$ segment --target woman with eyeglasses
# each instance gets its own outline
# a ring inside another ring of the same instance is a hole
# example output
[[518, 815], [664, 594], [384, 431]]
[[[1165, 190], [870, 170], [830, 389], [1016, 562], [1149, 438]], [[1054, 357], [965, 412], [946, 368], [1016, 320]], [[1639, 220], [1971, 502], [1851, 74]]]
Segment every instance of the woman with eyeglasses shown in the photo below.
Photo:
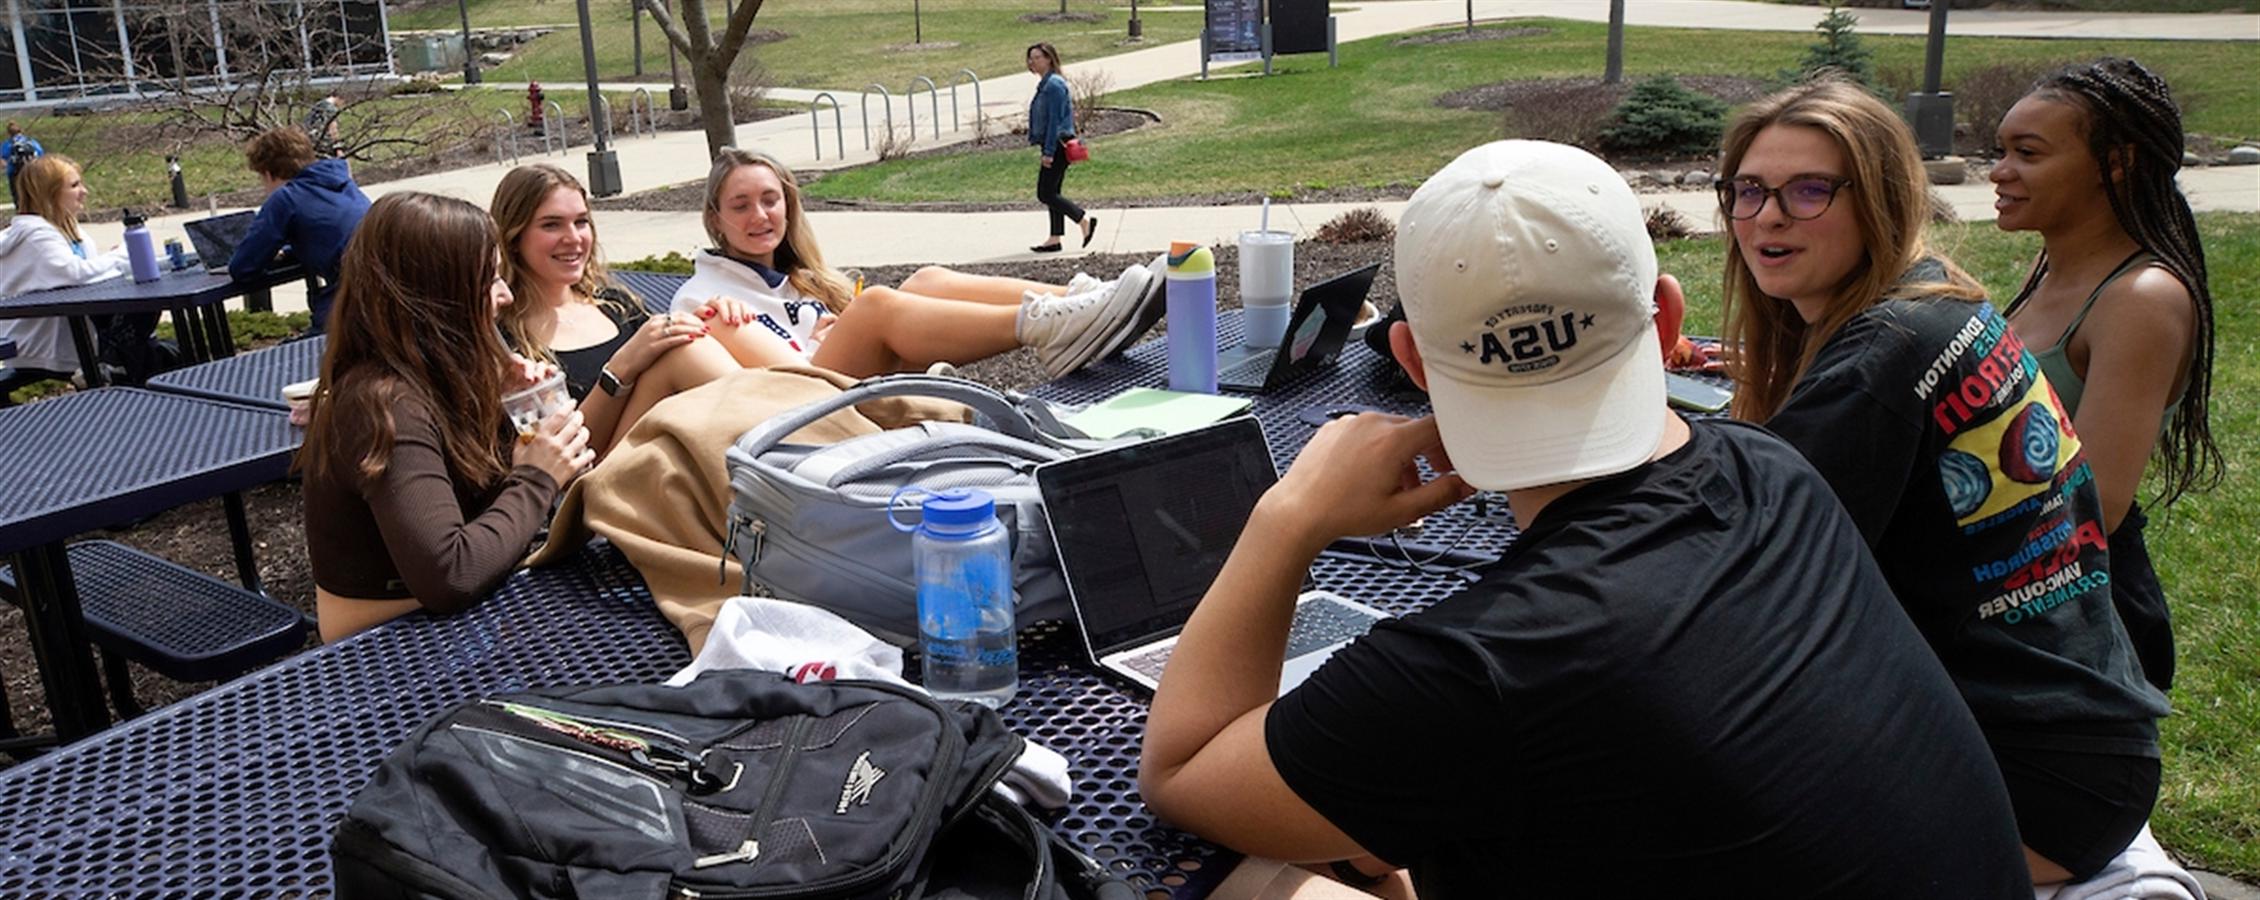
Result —
[[[1973, 278], [1927, 247], [1928, 183], [1911, 133], [1895, 111], [1858, 86], [1828, 79], [1788, 89], [1745, 108], [1726, 134], [1718, 183], [1722, 213], [1729, 221], [1724, 291], [1727, 339], [1740, 350], [1728, 367], [1738, 385], [1734, 415], [1764, 425], [1794, 445], [1830, 481], [1905, 608], [1954, 679], [1989, 740], [2009, 791], [2036, 884], [2090, 877], [2129, 845], [2146, 821], [2160, 784], [2156, 720], [2168, 711], [2164, 696], [2145, 681], [2112, 602], [2103, 510], [2081, 442], [2048, 379]], [[1887, 687], [1847, 702], [1889, 702]]]

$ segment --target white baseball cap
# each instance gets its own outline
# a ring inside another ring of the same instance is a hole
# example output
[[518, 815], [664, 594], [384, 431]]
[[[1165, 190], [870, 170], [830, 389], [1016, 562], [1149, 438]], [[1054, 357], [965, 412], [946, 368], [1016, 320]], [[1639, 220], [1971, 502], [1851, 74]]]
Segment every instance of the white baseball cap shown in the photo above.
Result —
[[1662, 440], [1666, 399], [1660, 343], [1653, 323], [1657, 265], [1638, 198], [1610, 166], [1578, 148], [1547, 142], [1508, 139], [1470, 149], [1418, 188], [1401, 216], [1395, 249], [1397, 287], [1426, 375], [1443, 442], [1460, 476], [1478, 489], [1511, 490], [1621, 473], [1649, 460]]

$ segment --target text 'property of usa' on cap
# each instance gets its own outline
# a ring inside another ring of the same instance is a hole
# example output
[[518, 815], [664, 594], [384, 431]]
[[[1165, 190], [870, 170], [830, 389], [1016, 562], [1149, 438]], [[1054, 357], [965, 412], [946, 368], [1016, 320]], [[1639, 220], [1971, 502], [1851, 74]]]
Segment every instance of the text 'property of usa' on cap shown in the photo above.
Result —
[[1398, 290], [1422, 360], [1445, 448], [1462, 478], [1479, 489], [1512, 490], [1618, 473], [1639, 465], [1655, 453], [1666, 417], [1660, 343], [1653, 322], [1657, 265], [1638, 198], [1610, 166], [1580, 149], [1553, 143], [1510, 139], [1470, 149], [1431, 177], [1413, 195], [1401, 218], [1395, 249]]

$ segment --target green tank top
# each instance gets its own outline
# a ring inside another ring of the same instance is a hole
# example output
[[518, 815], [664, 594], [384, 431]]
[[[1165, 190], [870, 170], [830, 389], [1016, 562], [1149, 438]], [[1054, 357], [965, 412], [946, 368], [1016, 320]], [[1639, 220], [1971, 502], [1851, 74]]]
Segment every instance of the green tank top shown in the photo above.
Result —
[[[2138, 250], [2124, 261], [2095, 287], [2073, 319], [2054, 344], [2046, 348], [2032, 351], [2039, 367], [2055, 390], [2067, 413], [2076, 416], [2084, 390], [2084, 380], [2077, 373], [2068, 359], [2067, 350], [2069, 342], [2081, 325], [2104, 290], [2121, 277], [2157, 261], [2156, 257], [2147, 250]], [[2166, 415], [2161, 417], [2159, 435], [2164, 436], [2173, 409], [2180, 403], [2187, 383], [2166, 403]], [[2007, 315], [2012, 316], [2028, 298], [2033, 285], [2029, 285], [2009, 305]]]

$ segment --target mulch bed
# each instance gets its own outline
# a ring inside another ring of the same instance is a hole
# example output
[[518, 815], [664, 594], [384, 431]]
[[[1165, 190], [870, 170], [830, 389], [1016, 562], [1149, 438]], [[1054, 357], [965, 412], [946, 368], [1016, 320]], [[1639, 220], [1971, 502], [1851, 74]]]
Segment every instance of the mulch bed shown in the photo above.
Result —
[[[306, 557], [299, 485], [294, 481], [261, 486], [244, 494], [262, 580], [273, 597], [311, 614], [313, 588]], [[73, 540], [114, 539], [234, 584], [233, 551], [220, 501], [216, 499], [173, 510], [122, 530], [89, 532]], [[20, 612], [12, 605], [0, 603], [0, 680], [4, 680], [9, 707], [19, 732], [36, 732], [49, 726], [49, 716]], [[1015, 263], [962, 266], [961, 270], [1064, 284], [1079, 270], [1110, 279], [1132, 263], [1151, 263], [1152, 256], [1117, 254], [1047, 258]], [[1336, 245], [1306, 242], [1296, 246], [1296, 283], [1306, 286], [1368, 262], [1387, 262], [1393, 253], [1390, 241]], [[1026, 389], [1046, 380], [1032, 351], [1021, 349], [964, 367], [960, 374], [1002, 389]], [[136, 665], [132, 667], [135, 696], [150, 709], [200, 693], [215, 684], [173, 682]], [[1237, 309], [1237, 250], [1233, 245], [1216, 247], [1220, 306]], [[1384, 264], [1369, 296], [1383, 310], [1393, 307], [1396, 297], [1392, 267]], [[871, 283], [898, 284], [919, 267], [912, 265], [864, 268]], [[1367, 352], [1353, 345], [1344, 352]]]

